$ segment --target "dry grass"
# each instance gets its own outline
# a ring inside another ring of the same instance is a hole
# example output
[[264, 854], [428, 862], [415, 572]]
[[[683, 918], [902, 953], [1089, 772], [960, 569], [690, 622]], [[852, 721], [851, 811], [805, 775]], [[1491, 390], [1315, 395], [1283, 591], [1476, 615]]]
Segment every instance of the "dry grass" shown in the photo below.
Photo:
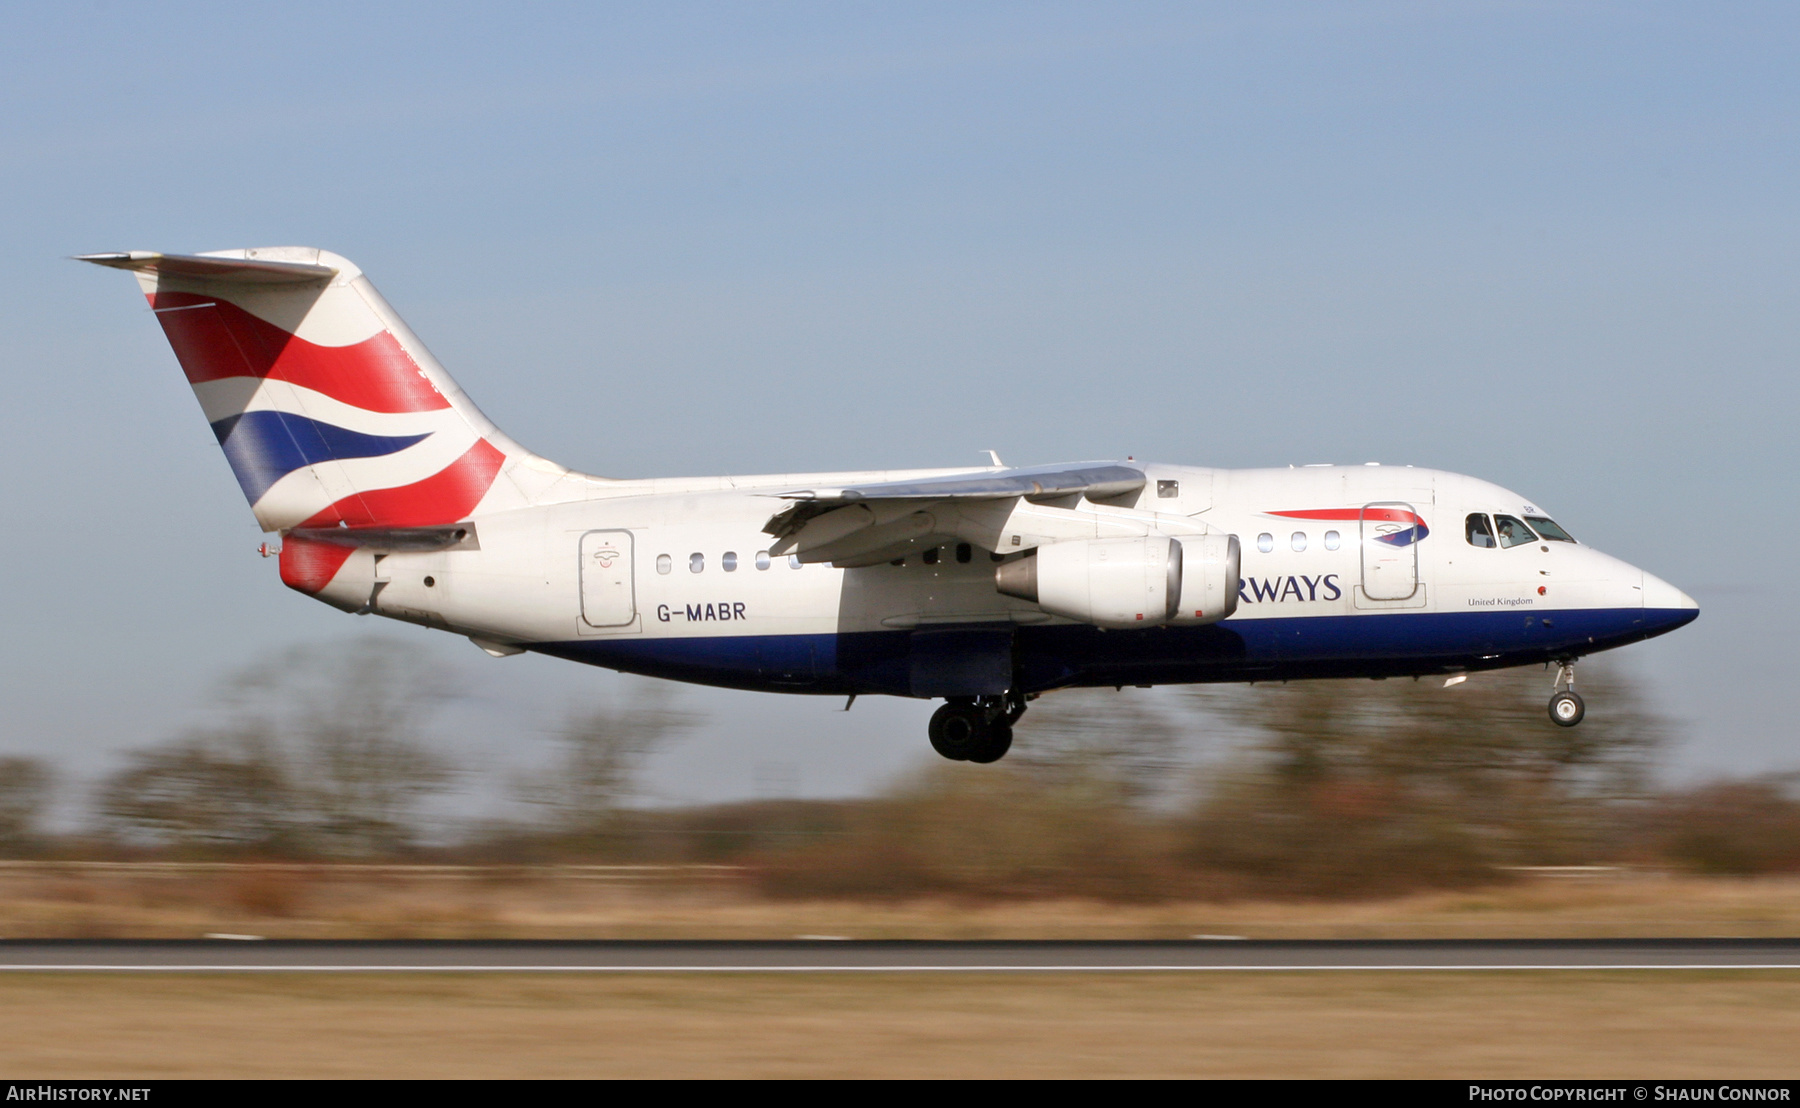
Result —
[[[348, 1076], [1078, 1076], [1795, 1077], [1800, 1026], [1800, 973], [1695, 972], [1120, 975], [690, 976], [526, 975], [174, 976], [13, 975], [0, 977], [0, 1069], [33, 1077]], [[1229, 934], [1263, 937], [1800, 935], [1800, 880], [1685, 879], [1622, 875], [1526, 880], [1492, 889], [1361, 902], [1116, 905], [1071, 901], [972, 904], [927, 900], [896, 904], [764, 901], [727, 879], [640, 883], [585, 879], [569, 873], [279, 867], [245, 870], [0, 867], [0, 935], [191, 937], [217, 931], [289, 937], [573, 937], [746, 938], [825, 934], [865, 938], [1121, 938]]]
[[324, 1077], [1230, 1077], [1534, 1077], [1793, 1078], [1800, 1070], [1800, 976], [1788, 972], [1675, 973], [1215, 974], [1140, 976], [525, 976], [169, 977], [18, 975], [0, 979], [0, 1070], [33, 1078]]
[[786, 938], [804, 933], [866, 938], [1180, 938], [1199, 933], [1268, 938], [1586, 937], [1789, 936], [1800, 934], [1800, 880], [1630, 876], [1535, 878], [1485, 890], [1433, 893], [1371, 901], [1192, 903], [1121, 905], [1069, 900], [973, 903], [926, 899], [891, 904], [853, 901], [775, 901], [758, 898], [726, 878], [642, 884], [507, 869], [454, 875], [427, 869], [384, 868], [373, 873], [331, 867], [281, 867], [217, 872], [121, 867], [88, 870], [0, 866], [0, 937], [194, 937], [218, 931], [295, 938]]

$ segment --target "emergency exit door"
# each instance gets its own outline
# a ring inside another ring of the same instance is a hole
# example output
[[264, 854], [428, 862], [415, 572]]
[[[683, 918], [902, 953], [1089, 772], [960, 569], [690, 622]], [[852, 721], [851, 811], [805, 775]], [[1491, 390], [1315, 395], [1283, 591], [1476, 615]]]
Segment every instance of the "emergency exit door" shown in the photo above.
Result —
[[591, 627], [618, 627], [631, 624], [636, 619], [633, 568], [633, 535], [625, 530], [588, 531], [581, 537], [579, 574], [582, 620]]
[[1410, 504], [1401, 502], [1376, 502], [1364, 506], [1360, 514], [1360, 544], [1362, 563], [1362, 591], [1370, 600], [1407, 600], [1418, 591], [1418, 545], [1425, 532], [1423, 522]]

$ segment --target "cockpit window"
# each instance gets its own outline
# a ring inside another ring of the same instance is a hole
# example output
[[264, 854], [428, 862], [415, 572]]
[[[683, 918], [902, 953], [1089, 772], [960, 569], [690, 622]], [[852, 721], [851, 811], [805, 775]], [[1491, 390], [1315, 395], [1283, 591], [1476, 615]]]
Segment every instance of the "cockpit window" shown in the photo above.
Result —
[[1495, 520], [1501, 547], [1508, 548], [1536, 541], [1536, 535], [1521, 521], [1508, 515], [1495, 515]]
[[1575, 543], [1577, 541], [1553, 521], [1547, 518], [1538, 516], [1529, 516], [1525, 518], [1543, 540]]
[[1492, 548], [1497, 545], [1487, 515], [1483, 513], [1474, 513], [1467, 516], [1466, 523], [1466, 535], [1469, 545], [1480, 548]]

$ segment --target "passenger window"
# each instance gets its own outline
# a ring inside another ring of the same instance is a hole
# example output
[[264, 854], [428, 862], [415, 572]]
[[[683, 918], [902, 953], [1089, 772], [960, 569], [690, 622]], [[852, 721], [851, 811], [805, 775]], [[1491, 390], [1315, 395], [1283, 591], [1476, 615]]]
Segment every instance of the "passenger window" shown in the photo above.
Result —
[[1527, 516], [1526, 519], [1542, 539], [1549, 541], [1556, 541], [1573, 543], [1577, 542], [1565, 530], [1548, 518], [1536, 516]]
[[1273, 550], [1274, 542], [1272, 534], [1268, 533], [1261, 533], [1257, 538], [1257, 547], [1260, 552], [1268, 553]]
[[765, 550], [756, 551], [755, 560], [755, 566], [760, 571], [769, 569], [772, 563], [769, 552]]
[[656, 561], [656, 570], [659, 574], [666, 575], [672, 572], [672, 560], [671, 556], [665, 553], [657, 556]]
[[1334, 551], [1340, 548], [1341, 542], [1341, 538], [1339, 532], [1333, 530], [1325, 532], [1324, 539], [1325, 549]]
[[1497, 514], [1494, 518], [1501, 547], [1508, 548], [1536, 541], [1536, 535], [1522, 521], [1510, 516]]
[[1307, 549], [1308, 541], [1308, 537], [1306, 533], [1302, 532], [1294, 532], [1291, 537], [1291, 545], [1293, 550], [1297, 552], [1303, 552]]
[[721, 567], [726, 572], [735, 572], [738, 564], [738, 555], [734, 552], [728, 551], [723, 554], [721, 560]]
[[1175, 480], [1157, 480], [1157, 498], [1178, 498], [1180, 494], [1179, 489], [1179, 482]]
[[956, 558], [957, 562], [966, 564], [970, 562], [972, 558], [972, 546], [968, 543], [959, 543], [956, 548]]
[[924, 551], [922, 555], [922, 560], [925, 565], [934, 565], [938, 563], [940, 555], [938, 548], [931, 548]]
[[1466, 518], [1465, 532], [1468, 543], [1472, 546], [1480, 548], [1494, 548], [1496, 543], [1488, 518], [1485, 513], [1471, 513]]
[[696, 552], [690, 555], [689, 564], [690, 572], [696, 574], [703, 572], [704, 568], [704, 554]]

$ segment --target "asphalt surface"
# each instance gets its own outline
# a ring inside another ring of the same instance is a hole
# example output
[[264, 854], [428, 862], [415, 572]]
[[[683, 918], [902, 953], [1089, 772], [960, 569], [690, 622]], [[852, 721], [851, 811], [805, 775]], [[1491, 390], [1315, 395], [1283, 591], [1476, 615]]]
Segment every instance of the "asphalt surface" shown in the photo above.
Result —
[[267, 941], [246, 937], [205, 940], [119, 941], [96, 940], [0, 941], [0, 971], [177, 972], [1059, 972], [1346, 971], [1681, 969], [1800, 969], [1800, 939], [1234, 941], [1226, 938], [1157, 942], [980, 941], [976, 942], [792, 940], [788, 941]]

